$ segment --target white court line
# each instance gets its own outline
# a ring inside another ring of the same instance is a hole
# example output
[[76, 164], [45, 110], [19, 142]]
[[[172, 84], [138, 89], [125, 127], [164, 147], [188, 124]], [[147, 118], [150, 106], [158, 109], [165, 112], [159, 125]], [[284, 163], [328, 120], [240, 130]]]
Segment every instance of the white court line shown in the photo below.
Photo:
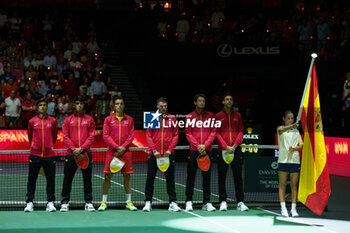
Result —
[[230, 231], [231, 232], [240, 233], [240, 232], [232, 228], [220, 223], [210, 219], [206, 217], [204, 217], [202, 216], [189, 211], [183, 210], [182, 211], [197, 217], [210, 223], [218, 226], [225, 229]]
[[[176, 182], [175, 183], [175, 184], [181, 186], [181, 187], [185, 187], [187, 186]], [[158, 177], [157, 175], [156, 178], [166, 182], [166, 179]], [[203, 190], [202, 190], [195, 188], [194, 189], [195, 191], [202, 192], [203, 194]], [[219, 195], [212, 193], [210, 194], [214, 196], [216, 197], [219, 197]], [[233, 199], [229, 198], [227, 198], [227, 200], [234, 201]]]
[[[130, 189], [135, 192], [140, 194], [145, 195], [145, 193], [141, 191], [137, 190], [133, 188]], [[111, 183], [115, 184], [121, 187], [123, 187], [125, 186], [115, 181], [111, 180]], [[154, 200], [155, 198], [155, 200], [160, 202], [164, 202], [163, 200], [153, 197]], [[104, 180], [104, 177], [95, 174], [94, 176], [98, 177], [99, 178]]]
[[[285, 220], [285, 221], [290, 222], [303, 224], [311, 226], [316, 227], [325, 231], [332, 233], [338, 233], [335, 231], [333, 231], [324, 227], [318, 226], [314, 224], [299, 220], [300, 219], [290, 217], [286, 218], [284, 216]], [[257, 209], [264, 211], [268, 213], [273, 214], [279, 216], [280, 216], [280, 215], [272, 211], [267, 210], [260, 207], [257, 207]]]

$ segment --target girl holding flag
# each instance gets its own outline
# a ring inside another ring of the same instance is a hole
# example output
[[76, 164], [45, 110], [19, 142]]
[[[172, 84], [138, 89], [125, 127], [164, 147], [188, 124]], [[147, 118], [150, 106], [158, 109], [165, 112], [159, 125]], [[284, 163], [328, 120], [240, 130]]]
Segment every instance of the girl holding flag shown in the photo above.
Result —
[[300, 169], [300, 161], [299, 152], [303, 147], [303, 143], [299, 131], [297, 130], [298, 126], [298, 123], [294, 123], [294, 115], [289, 109], [283, 114], [283, 119], [284, 125], [277, 128], [278, 136], [279, 153], [278, 162], [279, 189], [279, 196], [281, 207], [281, 215], [285, 217], [289, 217], [289, 215], [286, 206], [285, 197], [288, 174], [290, 177], [291, 195], [292, 203], [290, 215], [293, 217], [297, 217], [299, 216], [296, 209], [297, 196], [299, 175]]

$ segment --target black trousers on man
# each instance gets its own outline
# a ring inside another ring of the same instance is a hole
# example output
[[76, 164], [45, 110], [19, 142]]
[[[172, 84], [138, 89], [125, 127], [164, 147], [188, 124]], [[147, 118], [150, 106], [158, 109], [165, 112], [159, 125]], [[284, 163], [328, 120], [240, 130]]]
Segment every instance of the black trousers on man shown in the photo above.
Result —
[[[74, 155], [67, 154], [65, 159], [64, 174], [63, 186], [61, 196], [62, 194], [62, 198], [61, 202], [62, 204], [66, 204], [68, 203], [70, 199], [70, 195], [72, 187], [72, 182], [78, 167], [75, 161], [74, 156]], [[92, 180], [91, 182], [92, 176], [92, 155], [90, 151], [88, 154], [87, 152], [89, 159], [89, 164], [87, 168], [85, 169], [81, 169], [83, 175], [84, 189], [84, 199], [86, 203], [91, 203], [92, 201]]]
[[[151, 153], [148, 160], [147, 177], [145, 191], [145, 201], [152, 201], [153, 194], [154, 188], [154, 182], [158, 168], [156, 160], [156, 157], [152, 154]], [[170, 161], [169, 167], [165, 173], [164, 171], [164, 174], [166, 178], [166, 185], [167, 191], [169, 198], [169, 203], [174, 202], [176, 202], [175, 181], [174, 172], [175, 174], [175, 157], [172, 153], [169, 158], [169, 163]]]
[[219, 151], [218, 166], [218, 171], [219, 193], [219, 202], [226, 201], [227, 197], [226, 188], [226, 181], [227, 171], [229, 167], [230, 166], [232, 170], [235, 189], [236, 198], [237, 202], [238, 203], [244, 200], [243, 180], [242, 173], [243, 157], [239, 150], [239, 146], [236, 150], [234, 160], [229, 164], [226, 163], [222, 158], [222, 151]]
[[[197, 159], [196, 161], [197, 157], [201, 154], [197, 151], [194, 151], [190, 150], [190, 155], [189, 160], [187, 166], [187, 171], [186, 192], [186, 201], [192, 201], [194, 191], [194, 187], [197, 169], [198, 168]], [[203, 204], [206, 204], [210, 202], [210, 188], [211, 172], [211, 165], [209, 170], [205, 172], [201, 171], [203, 179]], [[207, 152], [210, 159], [211, 159], [212, 155], [211, 157], [212, 152], [210, 151], [211, 152]]]
[[47, 201], [50, 202], [55, 201], [55, 184], [56, 162], [56, 158], [55, 156], [51, 157], [42, 157], [33, 155], [29, 155], [29, 170], [27, 188], [27, 192], [26, 196], [27, 196], [26, 202], [33, 202], [36, 188], [36, 183], [41, 167], [43, 167], [47, 184], [46, 183]]

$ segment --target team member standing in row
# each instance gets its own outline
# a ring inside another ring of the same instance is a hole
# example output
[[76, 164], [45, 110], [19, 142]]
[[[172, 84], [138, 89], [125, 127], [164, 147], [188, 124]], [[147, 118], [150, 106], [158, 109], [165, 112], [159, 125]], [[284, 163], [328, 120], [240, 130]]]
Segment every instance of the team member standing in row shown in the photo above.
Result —
[[79, 96], [75, 98], [73, 107], [76, 112], [64, 119], [62, 128], [63, 134], [63, 140], [67, 148], [67, 154], [65, 158], [64, 175], [62, 194], [61, 207], [60, 211], [65, 212], [69, 210], [69, 202], [73, 179], [78, 167], [75, 161], [75, 157], [81, 160], [83, 159], [83, 153], [87, 153], [89, 161], [88, 165], [85, 169], [81, 169], [83, 174], [84, 188], [85, 210], [88, 211], [95, 211], [95, 210], [92, 204], [92, 155], [90, 149], [95, 137], [95, 124], [92, 117], [84, 113], [84, 106], [85, 106], [83, 97]]
[[[193, 211], [192, 201], [194, 189], [195, 178], [198, 165], [196, 160], [198, 156], [208, 153], [209, 158], [213, 157], [212, 156], [212, 144], [215, 138], [216, 133], [216, 129], [214, 127], [210, 127], [204, 128], [202, 123], [202, 127], [193, 126], [186, 127], [185, 131], [186, 137], [190, 145], [189, 159], [187, 169], [186, 194], [186, 211]], [[205, 95], [201, 94], [197, 94], [194, 98], [194, 102], [196, 109], [192, 112], [188, 114], [186, 118], [186, 122], [192, 120], [205, 122], [204, 121], [209, 119], [209, 120], [214, 118], [214, 114], [206, 110], [205, 109]], [[203, 209], [209, 211], [214, 211], [217, 209], [210, 203], [210, 182], [211, 168], [207, 171], [202, 171], [203, 183]]]
[[119, 96], [115, 96], [112, 102], [115, 113], [105, 118], [103, 129], [103, 136], [104, 140], [108, 146], [104, 170], [105, 176], [103, 187], [103, 192], [102, 201], [100, 206], [98, 210], [103, 211], [107, 209], [107, 199], [108, 193], [111, 183], [111, 179], [113, 175], [110, 170], [110, 163], [115, 156], [123, 160], [125, 163], [121, 171], [124, 177], [124, 188], [126, 195], [126, 208], [132, 211], [136, 211], [137, 209], [133, 204], [131, 200], [131, 178], [130, 174], [134, 173], [133, 172], [132, 161], [132, 153], [128, 151], [129, 147], [132, 142], [134, 138], [134, 121], [132, 117], [125, 114], [124, 112], [125, 106], [123, 98]]
[[233, 97], [231, 93], [226, 93], [223, 98], [222, 102], [224, 106], [222, 110], [215, 115], [215, 119], [222, 121], [221, 127], [217, 129], [216, 134], [216, 140], [218, 144], [219, 155], [218, 162], [218, 173], [219, 191], [220, 211], [227, 211], [227, 204], [226, 181], [227, 172], [229, 165], [224, 160], [222, 156], [223, 150], [231, 154], [235, 154], [233, 160], [230, 164], [233, 174], [237, 204], [237, 209], [241, 211], [247, 211], [248, 207], [243, 203], [244, 197], [242, 169], [243, 159], [241, 153], [237, 149], [241, 144], [243, 140], [243, 127], [242, 118], [240, 113], [233, 110]]
[[55, 157], [53, 147], [57, 139], [57, 120], [47, 115], [48, 102], [43, 98], [36, 101], [37, 115], [29, 120], [28, 127], [28, 136], [31, 148], [29, 159], [29, 171], [27, 187], [27, 195], [26, 206], [24, 210], [26, 212], [31, 212], [35, 209], [33, 203], [36, 186], [36, 181], [41, 168], [42, 166], [45, 173], [46, 180], [47, 202], [48, 200], [46, 211], [53, 212], [57, 211], [54, 205], [55, 197], [55, 174], [56, 168]]
[[[147, 129], [146, 136], [147, 141], [149, 149], [152, 151], [148, 159], [148, 165], [147, 178], [145, 190], [145, 205], [142, 211], [150, 211], [153, 194], [155, 177], [158, 169], [157, 164], [157, 158], [161, 157], [169, 157], [169, 166], [165, 174], [166, 179], [167, 191], [169, 198], [169, 206], [168, 210], [177, 212], [181, 210], [178, 206], [176, 202], [175, 182], [174, 178], [175, 168], [175, 159], [174, 150], [176, 145], [178, 141], [178, 125], [174, 126], [173, 122], [177, 122], [176, 117], [168, 113], [167, 110], [168, 107], [166, 99], [162, 97], [157, 100], [157, 109], [161, 114], [160, 129]], [[166, 125], [166, 128], [163, 126]]]

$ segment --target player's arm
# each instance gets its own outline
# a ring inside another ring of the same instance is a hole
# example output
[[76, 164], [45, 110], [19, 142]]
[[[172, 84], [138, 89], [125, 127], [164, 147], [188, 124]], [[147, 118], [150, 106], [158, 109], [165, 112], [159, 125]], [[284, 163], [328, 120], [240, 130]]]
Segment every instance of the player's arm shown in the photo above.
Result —
[[134, 139], [134, 122], [132, 118], [130, 118], [130, 123], [129, 127], [128, 136], [127, 138], [121, 146], [125, 148], [128, 148]]
[[86, 152], [91, 146], [94, 141], [95, 137], [95, 124], [92, 118], [90, 118], [89, 122], [88, 133], [88, 137], [84, 143], [82, 144], [80, 148], [81, 148], [83, 152]]
[[109, 124], [109, 119], [108, 117], [104, 120], [103, 131], [103, 138], [105, 142], [108, 146], [110, 148], [115, 152], [116, 152], [119, 146], [117, 144], [110, 135], [111, 130]]
[[53, 141], [53, 145], [56, 143], [57, 139], [58, 128], [57, 121], [55, 118], [53, 121], [52, 129]]
[[[222, 128], [218, 128], [216, 132], [216, 142], [218, 143], [220, 147], [225, 149], [227, 147], [227, 143], [225, 141], [222, 136]], [[217, 113], [217, 115], [215, 115], [215, 119], [218, 120], [220, 119], [220, 117]]]
[[28, 139], [31, 146], [32, 140], [33, 128], [33, 124], [31, 120], [30, 119], [28, 126], [28, 130], [27, 131], [28, 135]]
[[238, 121], [237, 131], [237, 135], [235, 140], [234, 145], [239, 146], [242, 144], [243, 140], [243, 127], [244, 129], [242, 118], [240, 114], [239, 113], [239, 118], [237, 115], [238, 120], [237, 123]]
[[152, 129], [147, 129], [146, 132], [146, 140], [150, 151], [153, 153], [154, 150], [156, 150], [155, 145], [152, 138], [152, 131], [153, 133]]
[[[190, 127], [186, 127], [185, 130], [185, 135], [190, 145], [192, 145], [197, 148], [199, 145], [198, 141], [196, 139], [192, 134], [192, 129], [194, 128]], [[188, 116], [187, 118], [186, 116], [186, 123], [189, 119]]]
[[62, 128], [63, 140], [63, 141], [67, 148], [72, 149], [70, 150], [74, 150], [76, 148], [73, 142], [70, 138], [69, 125], [68, 123], [70, 118], [65, 118], [63, 122]]
[[[178, 142], [179, 134], [179, 130], [178, 125], [177, 123], [176, 127], [173, 128], [172, 135], [172, 139], [168, 148], [168, 151], [172, 153], [170, 154], [174, 154], [174, 151], [176, 146]], [[177, 121], [176, 117], [175, 120], [176, 121]]]

